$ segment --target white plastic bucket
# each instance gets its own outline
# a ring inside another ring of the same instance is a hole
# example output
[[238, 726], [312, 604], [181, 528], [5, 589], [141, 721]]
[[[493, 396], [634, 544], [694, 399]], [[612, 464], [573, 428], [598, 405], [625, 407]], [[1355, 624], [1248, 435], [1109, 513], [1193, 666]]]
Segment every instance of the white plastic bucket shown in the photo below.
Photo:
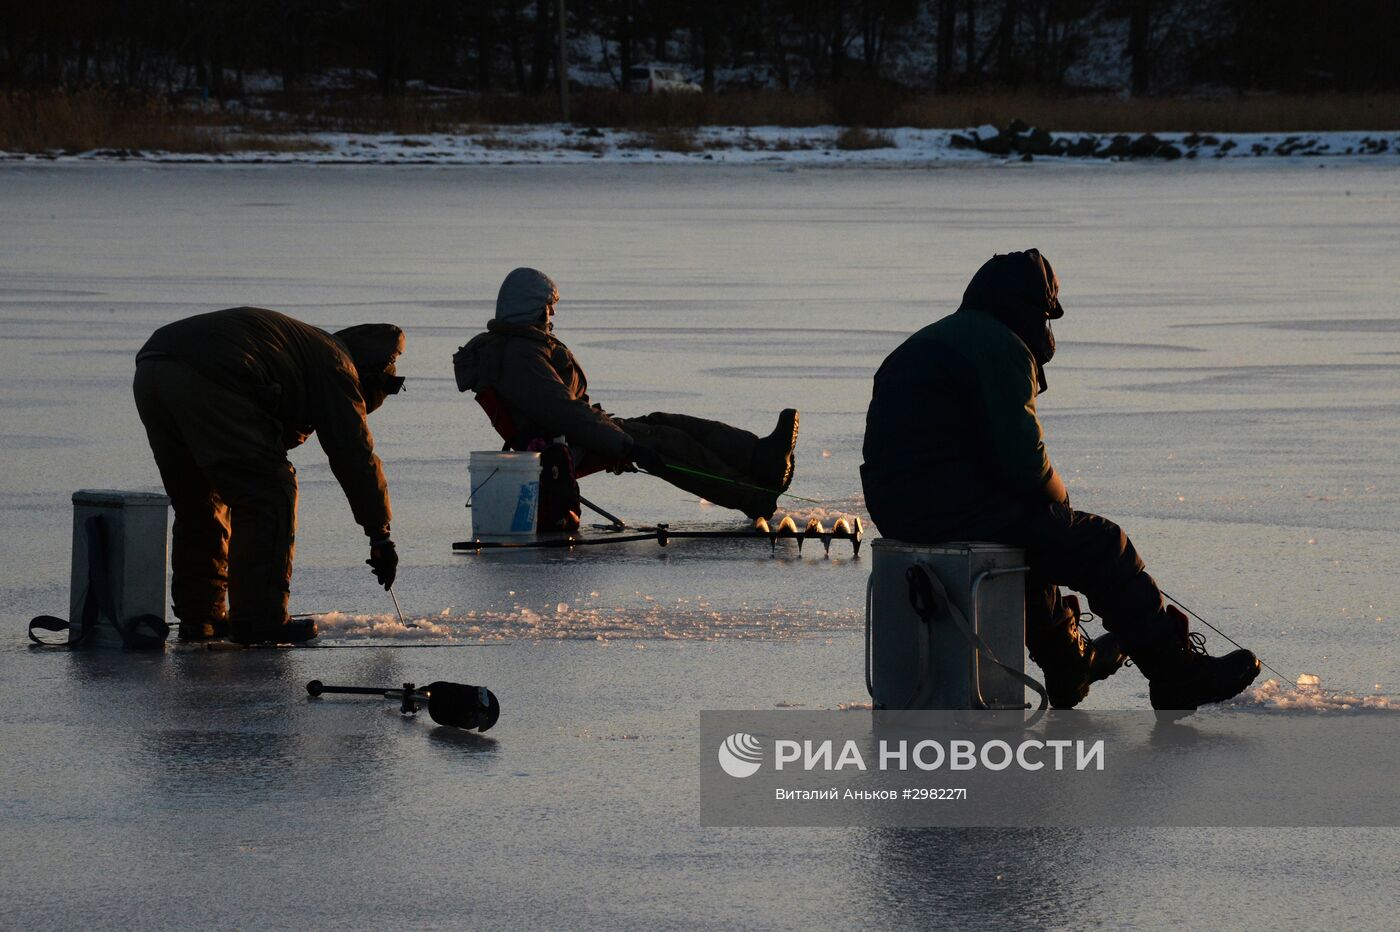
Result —
[[471, 487], [472, 532], [475, 537], [524, 536], [535, 534], [539, 493], [540, 466], [538, 453], [486, 451], [472, 451], [469, 457], [469, 476]]

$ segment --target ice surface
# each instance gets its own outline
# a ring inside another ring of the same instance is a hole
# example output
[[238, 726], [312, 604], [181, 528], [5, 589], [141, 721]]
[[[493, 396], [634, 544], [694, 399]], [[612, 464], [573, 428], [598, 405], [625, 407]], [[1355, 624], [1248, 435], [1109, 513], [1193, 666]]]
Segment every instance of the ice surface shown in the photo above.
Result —
[[[947, 165], [929, 171], [593, 166], [418, 167], [0, 164], [5, 220], [0, 226], [0, 434], [22, 439], [0, 448], [0, 605], [12, 636], [0, 646], [0, 848], [5, 927], [815, 928], [1048, 927], [1109, 926], [1195, 926], [1220, 915], [1244, 925], [1391, 927], [1395, 831], [707, 831], [696, 828], [695, 733], [701, 708], [862, 708], [862, 609], [869, 550], [728, 541], [642, 543], [560, 552], [454, 555], [448, 545], [468, 535], [466, 451], [498, 446], [484, 416], [451, 385], [450, 354], [485, 324], [501, 276], [520, 263], [545, 267], [564, 293], [556, 325], [588, 371], [592, 397], [620, 415], [672, 409], [767, 432], [782, 406], [803, 411], [794, 492], [827, 504], [784, 503], [800, 519], [865, 513], [857, 472], [869, 382], [820, 374], [874, 368], [905, 335], [954, 307], [972, 270], [995, 251], [1039, 245], [1056, 264], [1067, 312], [1039, 410], [1076, 505], [1115, 517], [1165, 588], [1279, 669], [1316, 674], [1318, 697], [1266, 681], [1218, 715], [1391, 712], [1399, 679], [1400, 531], [1400, 382], [1358, 365], [1397, 351], [1394, 244], [1400, 237], [1400, 173], [1382, 160], [1223, 160], [1204, 165]], [[248, 302], [280, 308], [325, 327], [388, 319], [406, 327], [408, 389], [370, 418], [392, 491], [405, 628], [363, 565], [365, 544], [315, 443], [294, 454], [302, 492], [292, 611], [319, 611], [326, 642], [355, 649], [80, 655], [26, 649], [22, 621], [67, 608], [72, 490], [92, 486], [152, 488], [159, 482], [130, 400], [131, 355], [156, 325], [190, 313]], [[378, 699], [307, 700], [305, 681], [376, 684], [445, 680], [489, 685], [505, 706], [497, 729], [475, 738], [402, 718]], [[593, 476], [583, 494], [636, 524], [748, 526], [647, 476]], [[1146, 683], [1131, 668], [1094, 687], [1087, 709], [1146, 708]], [[809, 378], [765, 378], [764, 361], [813, 367]], [[1361, 322], [1320, 332], [1311, 321]]]

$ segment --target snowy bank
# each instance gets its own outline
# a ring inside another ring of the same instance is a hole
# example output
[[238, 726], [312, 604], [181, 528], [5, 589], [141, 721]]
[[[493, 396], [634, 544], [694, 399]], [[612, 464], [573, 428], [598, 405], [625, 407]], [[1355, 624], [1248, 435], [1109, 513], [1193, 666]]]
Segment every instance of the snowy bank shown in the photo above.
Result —
[[229, 137], [229, 152], [179, 153], [122, 149], [98, 149], [82, 152], [0, 153], [0, 159], [15, 161], [128, 161], [216, 163], [424, 164], [434, 165], [723, 163], [831, 166], [850, 165], [920, 166], [947, 163], [989, 163], [1042, 159], [1210, 159], [1338, 157], [1395, 158], [1400, 155], [1400, 133], [1351, 132], [1242, 134], [1171, 133], [1103, 136], [1083, 133], [1048, 133], [1016, 122], [1005, 128], [986, 126], [964, 130], [901, 128], [873, 131], [835, 127], [703, 127], [698, 129], [642, 130], [589, 129], [560, 125], [474, 127], [457, 134], [372, 134], [320, 133], [283, 136], [290, 149], [275, 149], [278, 137], [261, 136], [249, 141], [250, 148], [240, 150], [236, 134]]

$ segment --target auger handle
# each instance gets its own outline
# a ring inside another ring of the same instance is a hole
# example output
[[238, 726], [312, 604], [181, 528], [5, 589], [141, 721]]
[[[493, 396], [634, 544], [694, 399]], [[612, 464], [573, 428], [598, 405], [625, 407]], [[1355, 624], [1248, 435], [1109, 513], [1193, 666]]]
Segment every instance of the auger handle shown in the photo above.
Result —
[[391, 691], [398, 692], [387, 688], [343, 686], [329, 686], [316, 679], [306, 683], [306, 691], [313, 697], [317, 697], [323, 694], [347, 694], [372, 695], [390, 698], [398, 698], [385, 695]]

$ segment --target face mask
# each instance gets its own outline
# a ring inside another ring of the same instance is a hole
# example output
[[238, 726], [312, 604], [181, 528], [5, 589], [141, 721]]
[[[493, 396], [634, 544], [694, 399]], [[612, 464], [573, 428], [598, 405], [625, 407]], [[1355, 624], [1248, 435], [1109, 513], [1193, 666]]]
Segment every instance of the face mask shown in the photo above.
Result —
[[366, 385], [362, 385], [362, 394], [367, 413], [377, 410], [383, 403], [387, 396], [399, 393], [404, 387], [405, 379], [394, 374], [392, 365], [389, 370], [384, 371], [374, 378]]

